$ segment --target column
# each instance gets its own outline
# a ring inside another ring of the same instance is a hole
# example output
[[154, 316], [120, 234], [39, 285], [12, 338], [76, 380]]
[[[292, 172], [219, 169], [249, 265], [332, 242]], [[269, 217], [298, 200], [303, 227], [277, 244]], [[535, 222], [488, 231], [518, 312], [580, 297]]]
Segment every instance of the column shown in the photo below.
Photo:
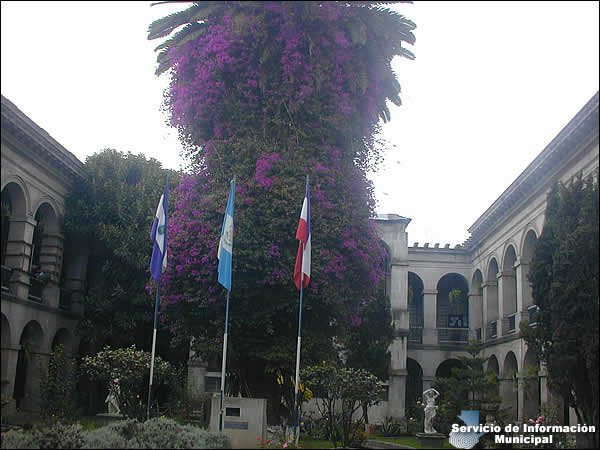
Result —
[[45, 304], [51, 307], [58, 308], [59, 304], [60, 292], [59, 286], [60, 280], [60, 272], [62, 267], [63, 251], [63, 243], [64, 239], [63, 235], [59, 233], [50, 232], [44, 234], [42, 238], [42, 245], [40, 253], [40, 270], [48, 275], [48, 279], [42, 291], [42, 298]]
[[64, 290], [61, 295], [70, 295], [70, 311], [74, 314], [79, 315], [83, 315], [83, 299], [85, 294], [87, 267], [88, 264], [89, 250], [85, 242], [77, 240], [66, 243], [68, 250], [66, 254], [64, 263], [65, 267], [64, 269], [65, 273]]
[[6, 253], [5, 265], [12, 269], [11, 277], [9, 285], [11, 294], [19, 298], [27, 299], [29, 291], [29, 268], [33, 236], [33, 232], [37, 222], [33, 218], [29, 215], [21, 218], [11, 218]]
[[504, 292], [507, 287], [503, 278], [503, 272], [499, 271], [496, 275], [497, 283], [497, 302], [498, 312], [497, 335], [498, 337], [502, 336], [503, 332], [504, 312], [504, 298], [505, 292]]
[[477, 339], [476, 331], [479, 327], [481, 330], [481, 335], [479, 340], [483, 342], [484, 336], [484, 329], [483, 308], [483, 297], [481, 293], [478, 292], [474, 293], [468, 293], [469, 320], [469, 326], [470, 334], [469, 339]]
[[437, 335], [437, 325], [436, 321], [437, 315], [437, 290], [433, 289], [423, 289], [424, 322], [423, 327], [423, 344], [436, 345], [438, 344]]
[[516, 276], [517, 306], [517, 326], [522, 321], [528, 322], [529, 317], [528, 312], [528, 307], [534, 304], [531, 294], [531, 288], [527, 278], [529, 271], [529, 264], [523, 263], [519, 258], [514, 265]]
[[391, 266], [391, 280], [390, 299], [392, 311], [392, 318], [395, 329], [395, 336], [390, 348], [391, 352], [391, 366], [389, 382], [389, 414], [393, 417], [404, 417], [405, 413], [405, 397], [407, 370], [406, 369], [407, 343], [409, 331], [408, 292], [408, 264], [397, 260], [393, 258]]
[[487, 281], [481, 284], [483, 291], [483, 300], [484, 336], [484, 340], [489, 340], [491, 336], [489, 328], [491, 321], [498, 320], [498, 298], [497, 281], [493, 281], [489, 282]]

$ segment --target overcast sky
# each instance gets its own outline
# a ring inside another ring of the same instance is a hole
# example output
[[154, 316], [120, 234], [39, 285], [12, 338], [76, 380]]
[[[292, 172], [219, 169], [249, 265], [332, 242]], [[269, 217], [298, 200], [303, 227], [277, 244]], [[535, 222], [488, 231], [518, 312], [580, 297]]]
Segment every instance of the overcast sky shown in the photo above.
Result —
[[[372, 176], [380, 213], [395, 213], [413, 219], [408, 228], [409, 242], [461, 244], [468, 236], [467, 229], [547, 145], [599, 88], [599, 2], [418, 2], [393, 7], [416, 23], [416, 44], [410, 48], [417, 56], [416, 61], [396, 60], [394, 66], [402, 88], [403, 107], [392, 107], [392, 121], [384, 126], [384, 135], [390, 145], [380, 172]], [[176, 131], [168, 127], [160, 106], [169, 75], [155, 77], [155, 46], [160, 42], [146, 40], [147, 26], [155, 19], [184, 8], [183, 4], [149, 6], [151, 2], [33, 2], [1, 1], [1, 93], [83, 162], [87, 156], [108, 147], [158, 158], [167, 168], [182, 168]]]

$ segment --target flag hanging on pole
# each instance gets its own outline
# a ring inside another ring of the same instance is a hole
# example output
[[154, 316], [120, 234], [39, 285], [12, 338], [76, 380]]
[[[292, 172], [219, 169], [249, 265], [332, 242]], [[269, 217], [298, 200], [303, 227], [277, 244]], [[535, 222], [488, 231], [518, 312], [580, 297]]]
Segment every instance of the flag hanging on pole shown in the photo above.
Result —
[[218, 282], [224, 286], [229, 291], [231, 290], [232, 268], [233, 227], [234, 223], [235, 180], [235, 175], [231, 182], [231, 186], [221, 233], [217, 257], [219, 261], [218, 266]]
[[[301, 290], [301, 281], [302, 277], [304, 287], [308, 286], [310, 279], [311, 257], [311, 245], [310, 222], [310, 204], [309, 181], [307, 176], [306, 187], [306, 191], [303, 203], [297, 230], [296, 237], [300, 241], [298, 248], [293, 277], [295, 283], [298, 290]], [[303, 272], [304, 277], [301, 276]]]
[[150, 266], [151, 275], [157, 283], [154, 316], [154, 322], [151, 359], [149, 383], [147, 407], [147, 418], [150, 419], [150, 409], [153, 379], [154, 361], [155, 355], [159, 305], [160, 295], [160, 279], [167, 266], [167, 228], [168, 206], [169, 177], [171, 175], [168, 173], [165, 187], [159, 201], [152, 227], [150, 238], [154, 243]]
[[167, 238], [166, 234], [167, 228], [168, 202], [168, 196], [169, 184], [168, 179], [158, 204], [150, 235], [150, 238], [154, 243], [150, 265], [150, 271], [154, 280], [158, 283], [162, 274], [166, 270], [167, 264]]

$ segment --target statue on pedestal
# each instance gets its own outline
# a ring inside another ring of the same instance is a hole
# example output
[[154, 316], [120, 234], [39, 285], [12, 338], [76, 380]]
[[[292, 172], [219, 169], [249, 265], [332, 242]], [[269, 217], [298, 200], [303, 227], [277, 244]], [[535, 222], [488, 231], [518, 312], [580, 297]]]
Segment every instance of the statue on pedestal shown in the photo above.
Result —
[[108, 414], [115, 415], [120, 415], [120, 408], [118, 400], [120, 393], [119, 381], [116, 377], [109, 385], [109, 392], [105, 400], [108, 405]]
[[423, 398], [425, 402], [424, 415], [424, 433], [437, 433], [432, 424], [434, 418], [436, 414], [437, 407], [435, 404], [436, 398], [440, 395], [438, 391], [432, 388], [430, 388], [423, 392]]

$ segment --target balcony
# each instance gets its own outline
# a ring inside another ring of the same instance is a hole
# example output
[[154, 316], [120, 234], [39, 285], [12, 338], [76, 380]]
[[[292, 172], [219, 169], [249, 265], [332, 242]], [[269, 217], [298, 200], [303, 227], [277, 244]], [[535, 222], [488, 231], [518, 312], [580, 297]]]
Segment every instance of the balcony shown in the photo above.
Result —
[[488, 321], [487, 328], [486, 339], [493, 339], [497, 337], [498, 328], [497, 325], [498, 320], [494, 320], [489, 322]]
[[437, 327], [438, 344], [464, 344], [468, 343], [469, 335], [469, 328], [441, 328]]
[[58, 303], [59, 309], [68, 311], [70, 309], [72, 292], [69, 290], [62, 288], [60, 290], [59, 305]]
[[409, 330], [408, 341], [410, 343], [418, 344], [422, 344], [423, 342], [423, 327], [421, 326], [414, 326], [412, 324]]
[[37, 302], [42, 303], [42, 294], [43, 288], [45, 284], [45, 280], [30, 274], [30, 278], [29, 280], [30, 284], [29, 291], [29, 300]]
[[516, 313], [514, 313], [510, 315], [503, 318], [502, 323], [502, 327], [503, 335], [505, 335], [513, 333], [516, 331]]
[[537, 305], [532, 305], [527, 308], [528, 325], [531, 326], [535, 326], [537, 321], [536, 316], [538, 309]]
[[3, 291], [8, 291], [9, 289], [9, 283], [11, 276], [12, 272], [11, 268], [5, 266], [1, 266], [1, 287]]

